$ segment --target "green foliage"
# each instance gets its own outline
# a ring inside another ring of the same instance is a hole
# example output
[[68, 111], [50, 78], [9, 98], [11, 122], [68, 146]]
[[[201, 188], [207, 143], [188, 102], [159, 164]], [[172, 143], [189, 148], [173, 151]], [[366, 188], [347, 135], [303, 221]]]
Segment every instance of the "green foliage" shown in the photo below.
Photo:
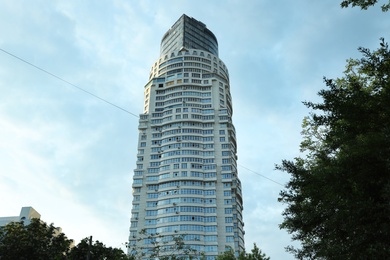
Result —
[[[358, 6], [362, 9], [365, 10], [369, 7], [374, 5], [379, 1], [377, 0], [344, 0], [341, 2], [341, 6], [344, 8], [349, 7], [349, 5], [352, 5], [352, 7]], [[390, 0], [388, 4], [383, 4], [381, 7], [383, 12], [385, 12], [389, 10], [390, 6]]]
[[89, 238], [83, 238], [78, 245], [72, 248], [68, 256], [68, 259], [77, 260], [86, 260], [88, 255], [90, 260], [110, 259], [111, 260], [126, 260], [130, 258], [121, 250], [117, 248], [107, 247], [102, 243], [98, 241], [96, 241], [90, 245], [89, 242]]
[[349, 60], [343, 78], [334, 80], [324, 79], [328, 89], [319, 91], [324, 103], [316, 104], [308, 101], [303, 104], [317, 112], [304, 119], [303, 127], [303, 140], [300, 146], [305, 158], [297, 158], [293, 161], [284, 161], [277, 168], [290, 174], [291, 178], [285, 190], [281, 191], [279, 201], [288, 205], [283, 214], [284, 220], [280, 227], [292, 234], [292, 238], [301, 242], [302, 248], [287, 247], [298, 259], [390, 259], [390, 87], [390, 52], [387, 44], [381, 39], [380, 48], [373, 52], [364, 48], [358, 48], [364, 56], [359, 60]]
[[232, 248], [230, 248], [217, 256], [216, 260], [270, 260], [270, 258], [265, 255], [257, 246], [255, 242], [254, 247], [251, 251], [251, 253], [242, 252], [236, 257], [234, 252]]
[[[141, 259], [146, 257], [150, 259], [171, 260], [188, 259], [197, 259], [202, 258], [202, 253], [196, 250], [185, 244], [185, 235], [165, 236], [158, 234], [148, 234], [145, 229], [139, 232], [139, 237], [126, 246], [129, 248], [130, 256], [133, 259]], [[150, 246], [141, 247], [137, 247], [136, 241], [143, 241], [148, 239], [150, 242]]]
[[125, 253], [120, 249], [107, 247], [102, 243], [97, 241], [89, 247], [88, 238], [83, 239], [78, 245], [70, 249], [70, 247], [73, 241], [68, 239], [65, 235], [57, 230], [52, 224], [48, 225], [38, 219], [32, 219], [30, 224], [25, 226], [23, 222], [12, 222], [5, 226], [0, 228], [0, 260], [31, 259], [45, 260], [48, 259], [58, 260], [62, 259], [83, 260], [87, 259], [88, 253], [90, 260], [106, 259], [115, 260], [122, 260], [129, 259]]
[[250, 260], [270, 260], [270, 257], [267, 257], [265, 253], [262, 253], [262, 252], [257, 246], [255, 242], [254, 247], [251, 251], [252, 252], [247, 254], [247, 259]]
[[22, 222], [12, 222], [3, 227], [0, 227], [0, 259], [5, 260], [10, 259], [66, 259], [66, 255], [72, 242], [63, 233], [59, 233], [53, 225], [54, 224], [48, 225], [38, 219], [32, 219], [30, 224], [25, 226]]
[[[222, 253], [217, 256], [216, 260], [235, 260], [237, 259], [235, 255], [234, 251], [230, 246], [229, 250], [226, 250], [226, 251]], [[241, 257], [241, 254], [240, 255]]]
[[[130, 255], [130, 259], [135, 260], [148, 258], [148, 259], [171, 260], [205, 259], [204, 253], [196, 250], [185, 244], [185, 239], [186, 235], [178, 235], [172, 236], [168, 235], [166, 236], [158, 234], [148, 234], [145, 229], [139, 233], [139, 237], [132, 241], [127, 246], [129, 249]], [[237, 258], [232, 248], [229, 249], [217, 256], [216, 260], [268, 260], [271, 258], [267, 257], [254, 243], [254, 247], [251, 251], [251, 253], [241, 252]], [[149, 240], [151, 246], [138, 247], [136, 241], [145, 241]]]

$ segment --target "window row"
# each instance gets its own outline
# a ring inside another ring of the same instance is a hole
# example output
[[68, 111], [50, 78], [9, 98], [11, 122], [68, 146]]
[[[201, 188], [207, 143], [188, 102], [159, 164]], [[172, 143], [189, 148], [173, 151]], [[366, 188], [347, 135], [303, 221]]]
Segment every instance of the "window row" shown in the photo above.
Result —
[[159, 156], [152, 158], [155, 159], [169, 157], [173, 156], [188, 155], [196, 155], [204, 157], [205, 156], [213, 156], [215, 155], [214, 151], [208, 151], [190, 150], [173, 150], [175, 151], [166, 152], [162, 153], [160, 158]]
[[210, 216], [206, 217], [202, 216], [179, 215], [175, 216], [163, 217], [159, 218], [150, 220], [146, 220], [146, 224], [151, 223], [150, 225], [157, 224], [166, 223], [183, 221], [202, 222], [207, 223], [212, 222], [216, 222], [216, 216]]
[[[190, 169], [215, 170], [216, 168], [216, 164], [207, 164], [191, 163], [189, 166]], [[168, 165], [164, 165], [166, 166], [161, 166], [158, 168], [148, 168], [147, 171], [149, 173], [157, 173], [170, 170], [172, 166]], [[151, 176], [149, 176], [150, 178], [146, 180], [156, 180], [170, 177], [171, 176], [163, 176], [159, 177], [158, 175], [155, 175], [155, 177]], [[178, 169], [180, 168], [180, 164], [173, 164], [173, 169]], [[182, 169], [187, 169], [187, 164], [182, 163], [181, 166]], [[143, 175], [141, 171], [137, 171], [137, 175], [136, 173], [135, 176]], [[223, 170], [227, 171], [226, 167], [222, 166]], [[205, 163], [202, 161], [206, 159], [201, 159], [200, 163]], [[179, 175], [178, 174], [175, 175], [175, 173], [172, 177], [176, 177]], [[184, 161], [185, 161], [186, 158], [181, 158], [183, 162]], [[195, 177], [201, 177], [199, 176], [192, 176]], [[175, 158], [179, 160], [181, 159], [179, 158]]]
[[187, 85], [179, 85], [181, 86], [176, 86], [168, 88], [166, 88], [162, 90], [158, 90], [156, 91], [156, 95], [163, 95], [172, 92], [183, 90], [189, 90], [204, 91], [211, 91], [211, 87], [209, 86], [205, 86]]
[[213, 226], [195, 225], [173, 225], [169, 226], [161, 227], [155, 229], [157, 233], [170, 232], [187, 231], [191, 231], [210, 232], [217, 232], [217, 226]]
[[[182, 237], [184, 241], [199, 241], [212, 242], [216, 242], [217, 240], [217, 236], [215, 235], [208, 235], [190, 234], [186, 234], [182, 236]], [[145, 244], [151, 244], [154, 242], [160, 242], [165, 243], [173, 241], [176, 239], [176, 236], [171, 235], [167, 235], [162, 237], [146, 238], [143, 240]]]
[[[162, 102], [156, 102], [155, 105], [157, 107], [164, 107], [170, 105], [168, 104], [179, 103], [191, 102], [200, 103], [211, 103], [211, 98], [176, 98]], [[156, 122], [155, 124], [159, 123], [157, 122], [159, 121], [155, 121]], [[152, 121], [153, 123], [153, 120]]]
[[[168, 178], [183, 177], [190, 177], [209, 178], [216, 178], [216, 174], [215, 172], [205, 173], [199, 172], [195, 172], [191, 171], [189, 175], [187, 171], [181, 171], [180, 173], [178, 172], [169, 173], [161, 174], [160, 173], [159, 178], [156, 177], [151, 178], [153, 179], [154, 178], [154, 180], [159, 180]], [[134, 172], [134, 176], [139, 176], [143, 175], [143, 171], [139, 171], [137, 170], [135, 171]], [[187, 166], [186, 164], [182, 164], [181, 167], [183, 169], [187, 168]]]
[[[197, 252], [217, 252], [218, 248], [216, 245], [204, 245], [206, 246], [200, 245], [186, 244], [187, 249], [188, 248], [192, 248], [190, 249]], [[153, 247], [149, 248], [143, 248], [142, 251], [145, 254], [152, 254], [154, 251], [154, 244]], [[159, 249], [162, 252], [170, 250], [172, 250], [172, 246], [168, 245], [163, 245], [165, 246], [160, 246]], [[210, 257], [205, 257], [205, 260], [215, 260], [215, 257], [209, 258]], [[187, 256], [183, 255], [183, 256], [185, 260]]]
[[[162, 133], [154, 133], [152, 134], [152, 138], [160, 138], [164, 136], [175, 135], [177, 135], [183, 133], [189, 133], [203, 135], [212, 135], [213, 133], [213, 129], [207, 129], [207, 130], [192, 128], [184, 128], [182, 129], [175, 129], [173, 130], [165, 131]], [[141, 138], [141, 140], [147, 140], [146, 135], [142, 135]], [[175, 138], [173, 139], [178, 139], [176, 138]]]
[[[174, 143], [167, 145], [166, 145], [159, 147], [160, 151], [165, 151], [165, 150], [177, 148], [177, 149], [186, 148], [195, 148], [208, 149], [212, 149], [214, 148], [214, 144], [204, 144], [196, 142], [197, 143], [185, 142], [177, 142], [179, 143]], [[145, 145], [146, 147], [146, 142]]]
[[177, 186], [179, 189], [180, 185], [187, 186], [198, 186], [211, 187], [215, 187], [215, 182], [213, 181], [170, 181], [172, 182], [167, 182], [160, 184], [152, 184], [147, 186], [148, 190], [157, 190], [170, 187]]
[[[185, 197], [183, 198], [176, 198], [166, 199], [158, 201], [148, 201], [147, 203], [147, 207], [154, 207], [166, 205], [170, 204], [175, 205], [179, 203], [196, 204], [216, 204], [216, 199], [210, 198], [212, 199], [195, 198], [189, 197]], [[133, 204], [133, 209], [135, 210], [139, 209], [139, 204]]]
[[[193, 128], [193, 127], [206, 128], [213, 128], [214, 124], [215, 123], [203, 123], [188, 121], [184, 121], [180, 122], [177, 122], [164, 125], [161, 127], [154, 127], [153, 126], [152, 131], [160, 132], [167, 129], [174, 128], [186, 127], [187, 126]], [[183, 110], [187, 110], [182, 112], [188, 112], [188, 109], [189, 108], [183, 108]], [[221, 129], [222, 128], [222, 124], [220, 124]], [[224, 124], [225, 126], [227, 125], [225, 124]]]
[[[179, 212], [186, 212], [205, 213], [216, 213], [216, 207], [210, 207], [190, 206], [175, 206], [173, 207], [168, 207], [163, 209], [155, 210], [147, 210], [147, 212], [152, 212], [148, 214], [154, 214], [154, 212], [156, 212], [155, 214], [157, 215], [174, 213]], [[146, 215], [149, 216], [153, 216], [151, 215]]]
[[165, 138], [161, 140], [153, 140], [151, 144], [153, 145], [176, 141], [176, 142], [185, 141], [199, 141], [204, 142], [213, 141], [213, 136], [204, 137], [200, 136], [186, 135], [182, 135], [174, 138], [170, 137], [171, 138]]
[[174, 92], [169, 94], [163, 95], [157, 95], [156, 97], [156, 101], [161, 101], [168, 100], [175, 97], [185, 96], [204, 97], [208, 97], [212, 96], [211, 92], [206, 92], [188, 91], [183, 91], [179, 90], [178, 92]]
[[[176, 189], [172, 190], [169, 190], [157, 193], [148, 193], [148, 198], [155, 198], [167, 196], [172, 195], [185, 194], [200, 195], [207, 196], [211, 196], [216, 194], [216, 191], [214, 190], [193, 189], [192, 189]], [[149, 195], [151, 194], [156, 194], [154, 195]]]

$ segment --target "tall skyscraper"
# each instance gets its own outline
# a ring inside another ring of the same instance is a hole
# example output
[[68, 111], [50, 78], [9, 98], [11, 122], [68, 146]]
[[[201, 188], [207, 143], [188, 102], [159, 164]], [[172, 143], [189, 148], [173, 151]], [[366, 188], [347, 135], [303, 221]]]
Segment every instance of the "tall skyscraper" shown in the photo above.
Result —
[[[153, 242], [160, 240], [168, 251], [174, 237], [179, 235], [183, 237], [185, 245], [190, 246], [199, 252], [203, 252], [208, 260], [231, 247], [237, 254], [244, 249], [244, 235], [242, 214], [243, 206], [241, 184], [237, 174], [236, 154], [237, 148], [235, 129], [232, 120], [233, 109], [230, 90], [228, 69], [218, 56], [218, 42], [213, 33], [201, 22], [184, 15], [162, 37], [160, 58], [153, 64], [148, 82], [144, 88], [144, 112], [140, 115], [137, 163], [133, 178], [133, 197], [129, 244], [143, 249], [147, 256], [149, 247], [153, 248]], [[143, 231], [147, 234], [143, 240], [139, 233]]]

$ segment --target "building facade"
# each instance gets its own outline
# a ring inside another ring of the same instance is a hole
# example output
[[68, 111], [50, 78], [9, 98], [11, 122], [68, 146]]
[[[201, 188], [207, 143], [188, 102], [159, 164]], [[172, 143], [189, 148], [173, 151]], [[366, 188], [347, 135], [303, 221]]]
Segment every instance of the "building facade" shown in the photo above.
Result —
[[233, 109], [230, 90], [228, 69], [218, 55], [218, 42], [213, 33], [202, 23], [184, 14], [162, 38], [160, 57], [152, 66], [148, 83], [144, 87], [144, 110], [140, 117], [137, 163], [133, 178], [133, 198], [129, 241], [129, 245], [144, 251], [146, 259], [151, 248], [155, 246], [154, 242], [162, 242], [167, 252], [177, 236], [181, 236], [185, 244], [199, 252], [203, 252], [207, 259], [211, 259], [227, 249], [232, 248], [237, 254], [244, 249], [244, 225], [242, 216], [243, 204], [241, 186], [237, 173], [237, 147], [235, 130], [232, 120]]
[[32, 219], [35, 218], [40, 219], [41, 215], [32, 207], [22, 207], [21, 210], [20, 215], [18, 216], [0, 217], [0, 227], [3, 226], [4, 226], [12, 222], [17, 222], [24, 221], [22, 222], [26, 225], [28, 225], [30, 224]]
[[[33, 218], [34, 219], [38, 219], [43, 223], [41, 219], [41, 215], [32, 207], [30, 206], [26, 206], [28, 207], [22, 207], [19, 216], [0, 217], [0, 227], [3, 227], [7, 225], [12, 222], [23, 222], [24, 226], [27, 226], [31, 224]], [[62, 233], [62, 228], [60, 227], [55, 227], [54, 231], [53, 229], [54, 234], [52, 235], [57, 236]], [[75, 246], [73, 240], [70, 246], [71, 248]]]

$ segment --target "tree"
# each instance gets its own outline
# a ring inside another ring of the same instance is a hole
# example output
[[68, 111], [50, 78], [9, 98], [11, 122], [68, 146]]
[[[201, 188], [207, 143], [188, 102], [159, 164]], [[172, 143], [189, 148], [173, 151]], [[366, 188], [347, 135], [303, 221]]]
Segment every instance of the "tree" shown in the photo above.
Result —
[[[139, 232], [139, 237], [132, 240], [127, 246], [130, 250], [130, 255], [131, 259], [141, 259], [145, 258], [154, 259], [166, 260], [191, 259], [197, 259], [201, 257], [202, 253], [193, 248], [189, 245], [185, 244], [186, 235], [168, 235], [164, 236], [157, 233], [150, 234], [146, 232], [146, 229], [144, 229]], [[145, 247], [137, 247], [137, 241], [142, 241], [147, 242]]]
[[[377, 0], [343, 0], [341, 3], [341, 7], [346, 8], [350, 6], [348, 5], [352, 5], [352, 7], [359, 6], [360, 8], [364, 10], [369, 9], [367, 8], [374, 5], [379, 1]], [[389, 10], [390, 8], [390, 0], [388, 4], [383, 4], [381, 7], [383, 12], [385, 12]]]
[[251, 251], [251, 253], [242, 252], [236, 257], [234, 252], [232, 248], [230, 247], [229, 249], [222, 253], [217, 256], [216, 260], [270, 260], [270, 258], [265, 255], [257, 246], [255, 242], [254, 244], [254, 248]]
[[234, 251], [230, 246], [225, 252], [221, 253], [217, 256], [216, 260], [234, 260], [238, 259], [240, 260], [244, 260], [245, 256], [244, 257], [245, 253], [240, 253], [240, 255], [236, 258]]
[[72, 240], [67, 239], [65, 235], [57, 230], [52, 224], [48, 225], [38, 219], [32, 219], [30, 224], [25, 226], [23, 222], [12, 222], [3, 227], [0, 227], [0, 259], [4, 260], [11, 259], [66, 259], [66, 255], [69, 250]]
[[360, 59], [352, 59], [348, 61], [343, 77], [335, 80], [325, 79], [327, 88], [318, 93], [324, 99], [322, 103], [303, 102], [308, 107], [317, 112], [304, 119], [301, 146], [302, 157], [297, 158], [293, 161], [284, 160], [277, 168], [290, 174], [291, 178], [280, 194], [279, 201], [288, 205], [283, 214], [284, 220], [280, 226], [291, 234], [293, 239], [301, 242], [302, 248], [287, 247], [298, 259], [390, 259], [390, 55], [388, 44], [381, 39], [380, 48], [373, 52], [364, 48], [358, 48], [364, 57]]
[[89, 259], [92, 260], [108, 259], [113, 260], [126, 260], [130, 258], [124, 253], [122, 249], [107, 247], [102, 243], [98, 241], [96, 241], [90, 245], [89, 238], [83, 238], [78, 245], [72, 248], [68, 256], [69, 259], [76, 260], [83, 260], [87, 259], [88, 254], [89, 255]]
[[247, 259], [250, 260], [270, 260], [270, 257], [267, 257], [265, 253], [263, 253], [257, 246], [255, 242], [254, 244], [254, 248], [250, 251], [252, 252], [247, 254]]

